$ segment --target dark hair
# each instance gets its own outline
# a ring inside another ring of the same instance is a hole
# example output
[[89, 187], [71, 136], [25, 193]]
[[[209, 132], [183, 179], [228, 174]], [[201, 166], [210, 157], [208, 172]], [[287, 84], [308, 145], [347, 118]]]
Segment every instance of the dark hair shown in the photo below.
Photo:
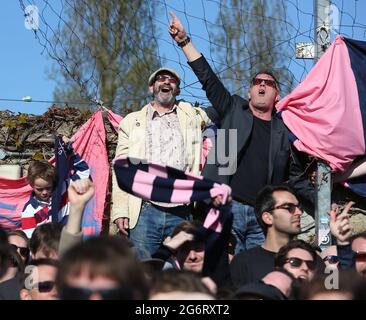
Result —
[[28, 246], [29, 242], [29, 239], [26, 234], [23, 230], [10, 230], [7, 232], [8, 238], [11, 236], [18, 236], [24, 239], [27, 243]]
[[52, 251], [58, 252], [59, 243], [63, 226], [61, 224], [51, 223], [48, 223], [37, 226], [32, 235], [29, 243], [30, 249], [33, 255], [40, 250], [44, 251], [46, 257], [50, 256]]
[[28, 168], [27, 179], [30, 185], [33, 185], [35, 180], [39, 178], [41, 178], [46, 181], [51, 182], [54, 187], [56, 185], [57, 177], [56, 170], [48, 161], [44, 160], [37, 160], [31, 162]]
[[61, 257], [59, 269], [56, 280], [57, 287], [60, 297], [64, 297], [63, 293], [64, 288], [68, 286], [67, 282], [67, 278], [71, 276], [77, 277], [87, 269], [90, 279], [100, 275], [116, 281], [119, 285], [125, 289], [127, 299], [144, 299], [148, 298], [148, 289], [146, 280], [143, 271], [143, 267], [134, 255], [129, 244], [124, 238], [117, 236], [100, 236], [91, 238], [74, 246]]
[[302, 240], [290, 240], [286, 245], [282, 246], [278, 252], [275, 256], [275, 267], [283, 267], [286, 262], [287, 256], [289, 252], [293, 249], [302, 249], [310, 253], [312, 257], [314, 262], [316, 261], [316, 255], [317, 257], [316, 251], [310, 244]]
[[262, 219], [262, 214], [267, 211], [271, 211], [276, 204], [276, 201], [273, 196], [274, 193], [279, 191], [288, 192], [295, 195], [292, 189], [286, 185], [277, 186], [268, 185], [261, 189], [257, 196], [254, 209], [258, 223], [261, 227], [265, 235], [267, 234], [268, 227]]
[[17, 269], [17, 274], [19, 282], [20, 286], [21, 285], [24, 277], [24, 270], [25, 266], [21, 257], [18, 253], [15, 248], [14, 248], [9, 244], [2, 244], [0, 247], [2, 247], [1, 251], [2, 251], [0, 258], [1, 265], [0, 268], [0, 276], [4, 275], [8, 268], [11, 267], [16, 267]]
[[[28, 249], [29, 247], [29, 240], [27, 236], [24, 231], [20, 230], [10, 230], [7, 232], [8, 238], [8, 242], [10, 236], [16, 236], [20, 237], [26, 241], [26, 245]], [[25, 264], [27, 264], [29, 261], [30, 257], [29, 253], [25, 260]]]
[[272, 71], [268, 70], [260, 70], [252, 77], [251, 84], [252, 84], [255, 78], [260, 74], [264, 74], [268, 75], [272, 77], [276, 83], [277, 87], [277, 90], [280, 91], [280, 87], [279, 82]]
[[[0, 278], [2, 278], [7, 271], [10, 266], [15, 265], [16, 265], [18, 260], [13, 253], [17, 254], [8, 243], [0, 243]], [[18, 255], [20, 260], [21, 260], [20, 256]]]
[[197, 292], [204, 293], [212, 295], [210, 291], [202, 281], [200, 276], [198, 274], [191, 271], [183, 270], [168, 269], [163, 271], [156, 279], [151, 289], [151, 295], [159, 293], [166, 293], [174, 291], [192, 292]]
[[173, 237], [179, 233], [179, 232], [184, 231], [188, 233], [195, 234], [195, 232], [199, 230], [200, 227], [202, 227], [202, 222], [198, 220], [194, 220], [190, 221], [184, 221], [177, 225], [174, 229], [171, 235], [171, 237]]

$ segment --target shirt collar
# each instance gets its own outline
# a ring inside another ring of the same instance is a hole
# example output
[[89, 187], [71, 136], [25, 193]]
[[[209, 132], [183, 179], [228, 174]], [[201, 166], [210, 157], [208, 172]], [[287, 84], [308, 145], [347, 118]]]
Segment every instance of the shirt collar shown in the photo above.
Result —
[[29, 204], [31, 204], [34, 209], [38, 208], [40, 206], [44, 207], [50, 205], [51, 201], [51, 198], [49, 202], [45, 202], [37, 199], [35, 196], [34, 192], [32, 192], [32, 196], [30, 197]]
[[175, 112], [176, 112], [177, 106], [176, 104], [168, 111], [162, 114], [161, 114], [156, 110], [155, 109], [151, 103], [150, 102], [148, 109], [148, 119], [151, 120], [155, 118], [157, 116], [161, 117], [168, 114]]

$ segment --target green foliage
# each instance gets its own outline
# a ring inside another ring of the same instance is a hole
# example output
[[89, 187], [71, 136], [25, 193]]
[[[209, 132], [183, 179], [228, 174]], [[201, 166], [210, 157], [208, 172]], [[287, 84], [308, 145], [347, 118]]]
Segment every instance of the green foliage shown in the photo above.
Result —
[[284, 41], [283, 32], [285, 27], [286, 14], [286, 8], [283, 1], [277, 0], [227, 0], [220, 2], [220, 13], [217, 19], [217, 26], [210, 35], [216, 44], [221, 44], [214, 49], [214, 53], [218, 56], [220, 63], [216, 66], [219, 71], [224, 70], [220, 75], [226, 86], [232, 91], [245, 97], [250, 84], [250, 81], [254, 74], [261, 70], [267, 70], [272, 71], [281, 84], [281, 97], [292, 91], [294, 82], [293, 75], [288, 71], [287, 64], [292, 59], [293, 51], [289, 52], [288, 43]]
[[57, 35], [53, 38], [52, 42], [57, 62], [49, 76], [59, 83], [54, 93], [54, 99], [58, 101], [70, 101], [75, 106], [86, 108], [91, 100], [96, 97], [104, 102], [105, 106], [123, 114], [129, 109], [134, 110], [138, 109], [148, 100], [147, 81], [150, 74], [158, 67], [157, 42], [151, 35], [157, 36], [153, 20], [156, 8], [156, 3], [142, 0], [93, 0], [79, 1], [73, 0], [62, 15], [65, 23]]

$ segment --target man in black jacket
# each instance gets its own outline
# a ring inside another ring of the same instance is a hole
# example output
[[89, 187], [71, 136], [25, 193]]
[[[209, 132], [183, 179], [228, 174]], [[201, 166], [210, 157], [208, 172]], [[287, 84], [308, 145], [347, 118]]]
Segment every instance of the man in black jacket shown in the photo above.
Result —
[[[201, 83], [211, 104], [218, 114], [221, 129], [224, 133], [224, 139], [222, 144], [218, 135], [216, 149], [211, 151], [202, 172], [203, 176], [229, 185], [232, 189], [233, 201], [232, 205], [233, 219], [233, 232], [237, 239], [236, 253], [262, 244], [264, 240], [264, 235], [256, 220], [253, 207], [258, 191], [268, 184], [281, 184], [289, 178], [290, 160], [290, 146], [287, 129], [280, 118], [274, 116], [274, 105], [279, 99], [279, 88], [277, 80], [270, 71], [261, 71], [253, 77], [247, 100], [237, 95], [231, 95], [215, 74], [204, 57], [196, 49], [187, 35], [181, 22], [174, 14], [170, 13], [172, 17], [169, 27], [169, 32], [187, 57], [189, 64]], [[228, 159], [223, 157], [229, 153]]]

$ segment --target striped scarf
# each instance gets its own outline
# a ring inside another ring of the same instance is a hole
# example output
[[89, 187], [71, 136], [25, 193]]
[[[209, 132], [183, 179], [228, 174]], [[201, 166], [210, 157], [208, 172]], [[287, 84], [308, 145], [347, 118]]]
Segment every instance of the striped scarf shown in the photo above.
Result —
[[119, 187], [124, 191], [146, 200], [173, 203], [184, 203], [188, 204], [197, 201], [201, 201], [213, 198], [220, 195], [223, 197], [223, 204], [218, 208], [210, 207], [202, 227], [195, 236], [205, 242], [205, 256], [202, 275], [211, 277], [219, 286], [229, 279], [229, 272], [227, 248], [232, 224], [232, 219], [231, 206], [226, 202], [231, 193], [231, 189], [227, 185], [218, 183], [202, 177], [186, 173], [177, 169], [162, 165], [153, 163], [146, 163], [139, 159], [124, 157], [114, 159], [114, 169]]

